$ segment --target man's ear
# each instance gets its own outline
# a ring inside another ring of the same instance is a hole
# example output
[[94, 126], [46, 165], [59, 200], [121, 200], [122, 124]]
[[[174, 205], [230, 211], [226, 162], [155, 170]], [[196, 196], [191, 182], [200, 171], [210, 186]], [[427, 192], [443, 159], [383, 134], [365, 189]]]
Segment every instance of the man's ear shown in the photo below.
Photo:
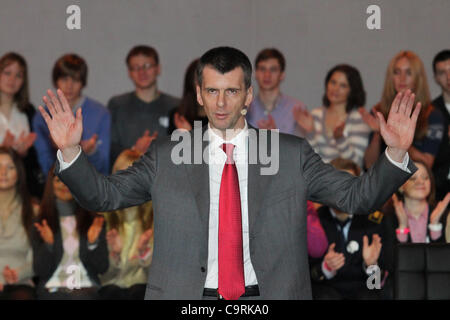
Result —
[[159, 64], [156, 66], [157, 70], [157, 75], [159, 76], [161, 73], [161, 65]]
[[285, 78], [285, 71], [283, 71], [280, 76], [280, 81], [283, 81]]
[[253, 99], [253, 86], [250, 86], [247, 90], [247, 94], [245, 102], [245, 106], [250, 106], [251, 103]]
[[201, 96], [201, 89], [199, 85], [196, 85], [197, 101], [200, 106], [203, 106], [204, 105], [203, 100]]

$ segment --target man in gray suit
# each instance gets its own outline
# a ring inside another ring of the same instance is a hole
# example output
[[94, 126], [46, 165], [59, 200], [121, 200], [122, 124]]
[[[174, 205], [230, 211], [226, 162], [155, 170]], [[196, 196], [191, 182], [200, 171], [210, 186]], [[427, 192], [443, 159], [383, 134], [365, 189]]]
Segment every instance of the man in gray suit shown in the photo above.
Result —
[[[263, 162], [250, 163], [252, 145], [271, 144], [273, 133], [252, 135], [244, 117], [245, 111], [253, 96], [251, 63], [245, 54], [234, 48], [220, 47], [209, 50], [201, 57], [198, 69], [197, 100], [205, 109], [210, 123], [202, 129], [210, 143], [206, 153], [208, 162], [174, 164], [173, 151], [177, 143], [167, 138], [154, 142], [147, 153], [130, 168], [107, 177], [99, 174], [89, 162], [79, 146], [82, 129], [82, 115], [79, 109], [75, 115], [69, 111], [64, 95], [58, 90], [56, 97], [50, 90], [43, 100], [47, 104], [50, 115], [40, 106], [40, 110], [59, 149], [56, 171], [83, 207], [95, 211], [108, 211], [139, 204], [152, 199], [154, 210], [154, 252], [147, 285], [146, 299], [196, 299], [221, 297], [226, 282], [223, 276], [231, 264], [235, 269], [230, 276], [241, 292], [227, 298], [270, 299], [311, 299], [311, 292], [306, 243], [306, 201], [311, 199], [353, 214], [371, 212], [385, 202], [391, 195], [416, 169], [407, 155], [407, 149], [411, 145], [420, 108], [419, 103], [413, 112], [414, 94], [408, 92], [398, 95], [394, 101], [387, 121], [379, 114], [381, 133], [388, 146], [384, 155], [365, 175], [358, 177], [339, 171], [321, 161], [305, 140], [291, 135], [279, 135], [279, 154], [271, 153], [279, 158], [279, 171], [272, 175], [262, 175]], [[238, 206], [239, 232], [231, 231], [241, 237], [231, 249], [221, 230], [226, 218], [219, 220], [228, 205], [236, 205], [237, 198]], [[225, 191], [223, 181], [232, 181], [221, 172], [231, 163], [233, 170], [234, 187]], [[232, 153], [220, 148], [224, 142], [233, 144]], [[222, 258], [224, 250], [232, 250], [234, 259]], [[237, 190], [237, 197], [228, 197]]]

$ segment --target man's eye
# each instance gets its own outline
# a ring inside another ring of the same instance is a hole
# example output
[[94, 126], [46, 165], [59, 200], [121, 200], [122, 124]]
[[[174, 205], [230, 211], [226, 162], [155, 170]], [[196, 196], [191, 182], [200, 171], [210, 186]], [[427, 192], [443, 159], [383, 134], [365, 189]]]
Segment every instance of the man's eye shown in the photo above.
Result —
[[211, 94], [213, 94], [217, 91], [214, 89], [207, 89], [207, 92]]
[[239, 91], [236, 89], [228, 89], [228, 93], [231, 94], [235, 94]]

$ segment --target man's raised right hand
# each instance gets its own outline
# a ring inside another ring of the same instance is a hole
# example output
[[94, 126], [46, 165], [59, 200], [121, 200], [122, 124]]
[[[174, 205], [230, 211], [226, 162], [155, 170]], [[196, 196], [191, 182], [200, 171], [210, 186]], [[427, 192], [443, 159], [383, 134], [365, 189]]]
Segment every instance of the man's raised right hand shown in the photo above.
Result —
[[48, 109], [48, 113], [42, 106], [38, 107], [49, 129], [52, 138], [54, 142], [61, 151], [65, 162], [70, 162], [75, 158], [79, 151], [82, 132], [82, 119], [81, 108], [78, 109], [75, 117], [69, 104], [62, 91], [58, 89], [57, 92], [58, 98], [51, 90], [47, 90], [48, 97], [44, 95], [43, 100]]

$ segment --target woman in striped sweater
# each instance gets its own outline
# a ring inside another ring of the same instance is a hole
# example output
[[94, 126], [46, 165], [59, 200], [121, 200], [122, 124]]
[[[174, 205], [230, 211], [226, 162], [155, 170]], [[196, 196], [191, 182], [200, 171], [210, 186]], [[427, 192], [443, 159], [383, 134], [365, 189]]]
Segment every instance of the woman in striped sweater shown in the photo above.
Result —
[[351, 160], [361, 166], [362, 164], [364, 153], [368, 143], [368, 136], [370, 132], [370, 128], [363, 120], [358, 108], [364, 106], [366, 97], [361, 77], [359, 71], [355, 68], [349, 65], [342, 64], [334, 67], [327, 74], [325, 81], [325, 93], [323, 99], [323, 106], [313, 109], [311, 113], [306, 110], [294, 109], [294, 116], [300, 127], [304, 129], [308, 141], [314, 149], [322, 158], [323, 162], [329, 162], [338, 157]]

